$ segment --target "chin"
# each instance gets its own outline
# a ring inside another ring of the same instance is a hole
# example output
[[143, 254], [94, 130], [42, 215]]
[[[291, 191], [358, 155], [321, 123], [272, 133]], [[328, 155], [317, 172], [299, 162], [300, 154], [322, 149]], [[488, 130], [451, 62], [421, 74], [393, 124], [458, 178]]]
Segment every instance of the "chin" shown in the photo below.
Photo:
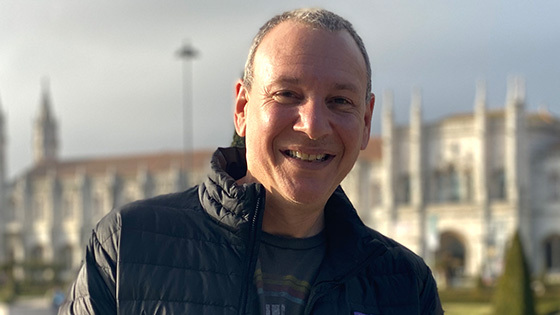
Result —
[[295, 203], [302, 206], [315, 206], [320, 204], [324, 205], [327, 201], [331, 194], [328, 194], [328, 196], [323, 192], [320, 193], [315, 191], [310, 191], [302, 190], [294, 194], [291, 194], [290, 199]]

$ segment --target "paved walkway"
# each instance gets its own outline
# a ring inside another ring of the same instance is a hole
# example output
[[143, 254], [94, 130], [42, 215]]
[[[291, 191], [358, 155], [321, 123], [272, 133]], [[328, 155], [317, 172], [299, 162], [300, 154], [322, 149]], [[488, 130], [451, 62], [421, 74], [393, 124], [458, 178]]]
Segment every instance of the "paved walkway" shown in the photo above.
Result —
[[51, 308], [50, 299], [41, 298], [39, 299], [35, 299], [19, 301], [13, 304], [8, 306], [0, 303], [0, 315], [52, 315], [57, 313]]

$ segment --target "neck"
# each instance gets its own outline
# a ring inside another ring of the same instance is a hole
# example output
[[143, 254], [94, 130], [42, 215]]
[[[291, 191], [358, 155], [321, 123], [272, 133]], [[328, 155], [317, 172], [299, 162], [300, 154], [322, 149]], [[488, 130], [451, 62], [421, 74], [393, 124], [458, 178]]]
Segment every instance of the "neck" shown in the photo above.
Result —
[[324, 206], [315, 208], [306, 207], [301, 205], [296, 205], [276, 202], [273, 198], [267, 198], [263, 220], [262, 230], [270, 234], [286, 236], [297, 238], [304, 238], [313, 236], [321, 232], [324, 227]]
[[[324, 227], [324, 209], [326, 202], [315, 205], [304, 205], [288, 201], [281, 197], [276, 196], [267, 189], [267, 195], [264, 215], [263, 216], [262, 230], [270, 234], [279, 235], [297, 238], [304, 238], [316, 235], [322, 231]], [[239, 185], [250, 183], [258, 182], [252, 177], [248, 171], [246, 176], [236, 180]]]

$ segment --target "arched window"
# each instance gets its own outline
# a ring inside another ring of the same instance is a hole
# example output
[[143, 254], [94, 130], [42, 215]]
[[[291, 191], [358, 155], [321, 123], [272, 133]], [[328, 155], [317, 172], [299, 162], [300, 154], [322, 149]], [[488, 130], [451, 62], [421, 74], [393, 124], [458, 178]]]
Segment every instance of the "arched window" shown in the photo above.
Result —
[[436, 253], [436, 266], [443, 274], [447, 285], [453, 285], [456, 279], [463, 275], [465, 266], [466, 254], [465, 246], [457, 234], [452, 232], [447, 231], [440, 234], [439, 244], [439, 248]]
[[505, 200], [506, 198], [505, 175], [505, 173], [503, 169], [498, 169], [494, 171], [493, 170], [490, 180], [491, 185], [490, 186], [490, 195], [491, 199], [498, 200]]
[[468, 191], [469, 187], [464, 187], [470, 185], [470, 181], [462, 179], [457, 169], [454, 165], [449, 165], [446, 167], [434, 172], [433, 177], [434, 185], [432, 185], [434, 191], [432, 195], [435, 202], [451, 202], [456, 203], [468, 198]]
[[399, 175], [397, 186], [397, 200], [399, 203], [408, 204], [410, 203], [410, 189], [411, 191], [410, 182], [410, 177], [408, 174], [404, 174], [400, 176]]
[[456, 202], [460, 200], [461, 194], [461, 189], [459, 175], [455, 167], [451, 166], [449, 169], [447, 174], [448, 178], [448, 191], [447, 198], [449, 201]]
[[545, 265], [547, 272], [560, 273], [560, 235], [556, 234], [549, 237], [545, 239], [544, 243]]

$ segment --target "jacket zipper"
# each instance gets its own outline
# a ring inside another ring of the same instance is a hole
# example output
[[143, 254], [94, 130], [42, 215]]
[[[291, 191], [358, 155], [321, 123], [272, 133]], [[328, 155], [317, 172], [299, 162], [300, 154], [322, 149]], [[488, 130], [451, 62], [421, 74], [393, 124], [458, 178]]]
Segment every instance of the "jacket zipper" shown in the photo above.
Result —
[[340, 285], [342, 282], [331, 281], [329, 282], [325, 282], [313, 287], [306, 305], [304, 312], [305, 315], [312, 314], [310, 313], [311, 311], [313, 306], [318, 298], [323, 295], [330, 289], [332, 289]]
[[248, 294], [250, 286], [251, 285], [257, 258], [255, 253], [258, 253], [257, 246], [259, 245], [257, 241], [257, 237], [259, 230], [257, 226], [260, 218], [260, 208], [262, 196], [258, 196], [257, 200], [255, 212], [252, 219], [251, 226], [249, 234], [250, 240], [253, 240], [249, 244], [249, 263], [247, 267], [246, 274], [246, 280], [241, 293], [239, 315], [246, 314], [248, 301]]
[[315, 303], [318, 298], [324, 295], [329, 291], [341, 285], [350, 277], [358, 273], [365, 268], [365, 267], [371, 260], [375, 259], [386, 252], [386, 247], [381, 247], [376, 249], [363, 261], [356, 268], [345, 275], [331, 281], [324, 282], [312, 287], [311, 293], [305, 308], [304, 314], [309, 315]]

